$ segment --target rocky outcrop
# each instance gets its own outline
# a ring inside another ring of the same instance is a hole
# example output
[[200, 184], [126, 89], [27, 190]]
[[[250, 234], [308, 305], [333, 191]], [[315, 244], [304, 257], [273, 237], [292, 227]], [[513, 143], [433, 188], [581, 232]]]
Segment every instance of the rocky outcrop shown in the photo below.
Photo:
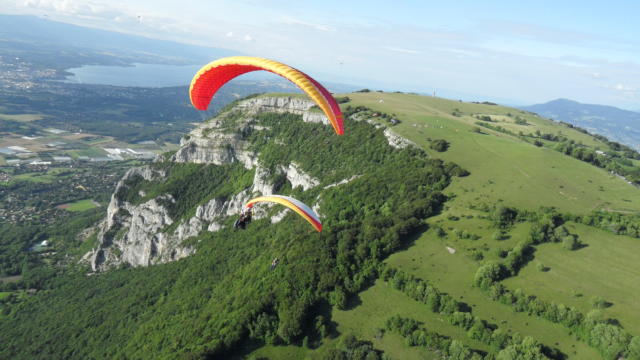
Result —
[[265, 112], [286, 113], [290, 113], [302, 115], [305, 122], [313, 122], [329, 124], [327, 117], [319, 110], [313, 110], [312, 108], [317, 105], [312, 101], [305, 98], [291, 96], [289, 97], [258, 97], [246, 100], [237, 105], [236, 108], [241, 109], [246, 109], [248, 113], [255, 114]]
[[164, 195], [138, 205], [122, 202], [117, 206], [110, 204], [115, 210], [114, 215], [104, 222], [104, 226], [98, 236], [100, 246], [94, 250], [91, 259], [91, 263], [93, 271], [102, 271], [124, 263], [134, 266], [146, 266], [176, 260], [194, 253], [195, 248], [183, 245], [184, 240], [197, 235], [203, 230], [218, 231], [221, 227], [219, 220], [227, 216], [237, 214], [237, 210], [250, 196], [249, 192], [245, 191], [226, 201], [215, 199], [197, 207], [195, 216], [181, 223], [172, 231], [166, 231], [167, 227], [173, 224], [174, 220], [170, 217], [166, 207], [161, 204], [173, 200], [170, 195]]
[[327, 185], [322, 189], [328, 189], [332, 187], [339, 186], [350, 182], [362, 176], [363, 175], [355, 175], [347, 179], [344, 179], [338, 182]]
[[245, 135], [256, 131], [260, 131], [265, 128], [255, 124], [254, 115], [265, 112], [286, 113], [292, 113], [302, 115], [303, 121], [330, 124], [323, 112], [311, 110], [315, 103], [310, 100], [293, 96], [287, 97], [257, 97], [242, 101], [231, 110], [207, 122], [201, 124], [188, 135], [181, 140], [180, 149], [169, 159], [176, 162], [189, 163], [214, 164], [218, 165], [238, 162], [243, 164], [247, 170], [256, 166], [257, 155], [249, 149], [249, 143], [243, 139]]
[[165, 227], [173, 223], [166, 208], [160, 203], [174, 200], [170, 195], [164, 195], [138, 205], [134, 205], [120, 200], [114, 195], [109, 206], [108, 215], [102, 226], [98, 235], [99, 247], [93, 251], [91, 258], [91, 266], [94, 271], [100, 271], [124, 263], [134, 266], [147, 266], [152, 264], [175, 260], [193, 253], [193, 249], [179, 246], [181, 240], [162, 232]]
[[350, 119], [356, 121], [363, 121], [373, 126], [377, 129], [387, 128], [386, 127], [385, 125], [369, 117], [368, 115], [360, 113], [356, 113], [351, 116]]
[[318, 111], [309, 111], [304, 113], [303, 116], [303, 121], [305, 122], [320, 123], [329, 124], [329, 120], [328, 119], [322, 111], [321, 113], [318, 109]]
[[314, 178], [303, 172], [299, 169], [299, 165], [292, 163], [287, 167], [281, 167], [281, 171], [285, 173], [287, 179], [291, 184], [293, 188], [301, 186], [303, 190], [307, 190], [316, 186], [321, 182]]
[[260, 193], [264, 195], [268, 195], [273, 193], [274, 188], [274, 184], [269, 181], [268, 180], [271, 174], [268, 169], [266, 169], [258, 164], [255, 169], [254, 177], [253, 181], [252, 192], [256, 193]]
[[219, 165], [237, 162], [241, 162], [248, 170], [256, 165], [257, 155], [248, 149], [249, 143], [242, 138], [242, 132], [253, 131], [252, 124], [248, 121], [243, 123], [236, 131], [230, 133], [221, 131], [220, 126], [220, 121], [215, 120], [203, 124], [194, 129], [189, 135], [181, 140], [181, 148], [171, 157], [171, 161], [182, 163], [214, 164]]
[[383, 133], [387, 139], [389, 145], [397, 149], [405, 148], [410, 146], [417, 147], [417, 145], [411, 141], [393, 132], [390, 128], [386, 128]]
[[161, 170], [154, 169], [149, 166], [144, 166], [142, 167], [132, 168], [127, 171], [123, 177], [117, 184], [108, 207], [107, 206], [106, 228], [111, 228], [118, 223], [118, 217], [119, 211], [122, 206], [122, 202], [116, 195], [127, 188], [127, 183], [134, 181], [138, 176], [147, 181], [160, 181], [166, 179], [166, 173]]

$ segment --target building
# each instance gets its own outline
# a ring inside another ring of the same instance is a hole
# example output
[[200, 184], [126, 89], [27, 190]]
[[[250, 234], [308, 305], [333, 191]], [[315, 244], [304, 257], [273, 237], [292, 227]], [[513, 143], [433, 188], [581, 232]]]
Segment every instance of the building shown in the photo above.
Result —
[[67, 162], [72, 160], [72, 158], [67, 156], [53, 156], [53, 160], [55, 161], [62, 162]]

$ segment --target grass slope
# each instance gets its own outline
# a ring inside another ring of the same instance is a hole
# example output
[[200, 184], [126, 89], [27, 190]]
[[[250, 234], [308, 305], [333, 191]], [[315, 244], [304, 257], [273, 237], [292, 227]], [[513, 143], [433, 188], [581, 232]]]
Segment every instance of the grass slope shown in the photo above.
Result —
[[[533, 209], [543, 206], [554, 206], [563, 211], [582, 213], [600, 208], [617, 211], [640, 211], [640, 192], [623, 180], [601, 169], [546, 148], [538, 148], [515, 137], [483, 128], [484, 135], [473, 132], [476, 119], [468, 115], [457, 117], [450, 114], [457, 108], [467, 114], [517, 114], [532, 125], [515, 125], [527, 133], [533, 133], [537, 129], [549, 133], [561, 132], [575, 141], [604, 148], [604, 144], [578, 131], [515, 109], [499, 106], [463, 103], [437, 98], [416, 95], [377, 93], [355, 93], [350, 95], [353, 105], [363, 105], [372, 109], [396, 115], [403, 122], [391, 129], [425, 148], [432, 156], [455, 162], [471, 172], [472, 176], [457, 179], [449, 190], [457, 195], [457, 202], [466, 204], [479, 202], [494, 203], [502, 200], [505, 204]], [[444, 139], [451, 143], [449, 150], [439, 153], [429, 149], [429, 139]]]
[[[510, 307], [491, 300], [472, 284], [475, 271], [483, 261], [499, 259], [498, 250], [508, 250], [527, 237], [531, 227], [530, 223], [517, 224], [502, 241], [494, 239], [495, 229], [478, 208], [484, 205], [502, 204], [533, 210], [543, 206], [553, 206], [564, 212], [583, 214], [598, 209], [625, 213], [640, 211], [640, 191], [620, 178], [594, 166], [545, 147], [539, 148], [515, 136], [483, 128], [481, 134], [474, 131], [476, 119], [472, 114], [489, 115], [501, 126], [515, 133], [533, 134], [538, 130], [543, 133], [560, 134], [594, 149], [607, 149], [607, 145], [593, 137], [555, 122], [515, 109], [500, 106], [464, 103], [431, 97], [376, 92], [349, 94], [352, 106], [362, 105], [379, 112], [391, 114], [402, 122], [390, 129], [423, 147], [434, 157], [455, 162], [471, 172], [470, 176], [455, 179], [446, 192], [455, 197], [446, 203], [445, 212], [427, 222], [443, 228], [448, 234], [442, 239], [431, 230], [417, 239], [411, 247], [390, 257], [387, 262], [391, 265], [427, 280], [443, 291], [470, 305], [476, 315], [500, 326], [533, 337], [547, 346], [558, 349], [570, 359], [600, 359], [600, 354], [570, 334], [566, 328], [543, 319], [514, 312]], [[597, 295], [614, 304], [603, 311], [606, 315], [620, 320], [623, 326], [634, 335], [640, 334], [637, 306], [632, 306], [640, 294], [640, 285], [637, 281], [640, 265], [633, 259], [640, 245], [639, 239], [618, 236], [580, 224], [572, 224], [569, 230], [590, 246], [574, 252], [558, 251], [560, 244], [545, 244], [536, 251], [535, 258], [520, 274], [505, 281], [508, 288], [520, 288], [543, 299], [576, 307], [585, 314], [592, 308], [591, 299]], [[336, 311], [339, 327], [359, 334], [366, 340], [375, 341], [370, 327], [384, 314], [411, 309], [406, 303], [397, 299], [380, 300], [390, 297], [379, 292], [375, 298], [365, 295], [379, 288], [379, 284], [359, 295], [363, 303], [351, 311], [363, 316], [342, 316]], [[444, 139], [451, 144], [446, 152], [437, 152], [428, 148], [433, 139]], [[406, 353], [376, 344], [397, 359], [407, 356], [412, 349], [405, 346]], [[478, 236], [477, 240], [464, 239], [457, 235], [462, 230]], [[552, 269], [548, 272], [541, 272], [535, 268], [539, 261]], [[472, 260], [473, 252], [481, 252], [485, 260]], [[517, 125], [513, 119], [517, 116], [526, 121], [527, 125]], [[468, 342], [463, 333], [453, 337]], [[456, 249], [456, 254], [449, 254], [447, 247]], [[575, 298], [574, 293], [582, 293], [583, 297]], [[463, 116], [451, 115], [454, 111]]]
[[[607, 232], [580, 224], [573, 224], [568, 227], [572, 233], [578, 234], [581, 242], [588, 246], [576, 251], [559, 251], [560, 244], [545, 244], [536, 251], [536, 261], [529, 263], [518, 276], [505, 280], [505, 285], [512, 289], [520, 288], [526, 292], [533, 293], [546, 300], [573, 306], [586, 313], [594, 308], [591, 303], [594, 297], [600, 297], [612, 304], [602, 311], [607, 316], [617, 319], [633, 334], [640, 334], [640, 309], [637, 304], [640, 297], [640, 288], [637, 283], [640, 278], [640, 268], [636, 257], [640, 252], [640, 241], [626, 236], [613, 236]], [[551, 269], [546, 272], [541, 272], [535, 268], [538, 261]]]
[[[436, 238], [434, 231], [429, 231], [417, 240], [414, 245], [405, 251], [396, 253], [389, 258], [388, 263], [431, 282], [443, 291], [450, 294], [460, 301], [468, 303], [473, 309], [474, 314], [490, 322], [523, 335], [530, 335], [548, 346], [559, 349], [564, 353], [578, 359], [599, 359], [597, 353], [586, 345], [569, 336], [561, 326], [553, 324], [547, 321], [528, 317], [521, 313], [515, 313], [507, 306], [490, 300], [478, 289], [471, 286], [478, 263], [472, 260], [464, 253], [464, 249], [459, 242]], [[457, 249], [456, 253], [452, 254], [447, 251], [446, 245]], [[489, 241], [489, 248], [502, 247], [504, 244], [495, 244]], [[461, 340], [467, 339], [463, 336]]]

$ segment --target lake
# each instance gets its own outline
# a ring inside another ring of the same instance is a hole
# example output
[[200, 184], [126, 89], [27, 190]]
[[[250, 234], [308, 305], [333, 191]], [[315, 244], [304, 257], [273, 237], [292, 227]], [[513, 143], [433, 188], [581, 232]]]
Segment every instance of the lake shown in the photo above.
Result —
[[[88, 65], [76, 68], [67, 69], [67, 71], [73, 74], [65, 79], [65, 82], [71, 83], [92, 84], [141, 87], [154, 87], [187, 86], [190, 84], [192, 78], [204, 64], [198, 65], [178, 65], [148, 64], [136, 63], [129, 67], [118, 66]], [[245, 80], [272, 80], [279, 77], [269, 73], [262, 72], [258, 72], [241, 76]]]
[[71, 83], [94, 84], [121, 86], [148, 87], [156, 87], [185, 86], [190, 84], [192, 78], [201, 67], [203, 65], [178, 65], [146, 64], [136, 63], [129, 67], [116, 66], [89, 65], [66, 70], [74, 75], [67, 77], [65, 81]]

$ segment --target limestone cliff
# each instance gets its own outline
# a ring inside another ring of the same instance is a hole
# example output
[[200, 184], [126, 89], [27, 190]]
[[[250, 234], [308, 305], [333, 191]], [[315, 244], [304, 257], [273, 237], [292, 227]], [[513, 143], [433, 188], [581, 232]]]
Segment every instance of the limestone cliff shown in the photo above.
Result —
[[[221, 165], [237, 163], [255, 172], [251, 185], [229, 196], [201, 201], [190, 218], [173, 219], [168, 208], [177, 201], [171, 194], [162, 194], [149, 198], [144, 189], [130, 188], [140, 181], [163, 182], [168, 180], [169, 175], [153, 166], [145, 166], [129, 170], [119, 182], [109, 204], [106, 217], [99, 226], [97, 247], [82, 258], [90, 262], [93, 271], [104, 271], [122, 264], [134, 266], [147, 266], [176, 260], [191, 255], [196, 251], [193, 242], [184, 241], [206, 231], [214, 232], [221, 229], [229, 216], [237, 216], [243, 205], [253, 196], [273, 193], [276, 187], [272, 179], [285, 179], [293, 188], [300, 187], [307, 190], [320, 185], [320, 180], [304, 172], [300, 164], [290, 163], [267, 169], [258, 162], [259, 157], [247, 139], [247, 135], [266, 130], [256, 119], [256, 115], [263, 112], [290, 113], [301, 115], [303, 121], [330, 124], [325, 116], [314, 108], [314, 102], [296, 96], [284, 97], [266, 97], [262, 96], [244, 100], [212, 119], [199, 125], [181, 140], [180, 147], [175, 154], [167, 158], [160, 156], [154, 161]], [[383, 131], [391, 146], [398, 148], [414, 145], [377, 123], [364, 117], [360, 119], [356, 113], [350, 120], [373, 122], [375, 126]], [[356, 175], [348, 179], [324, 186], [324, 190], [347, 183], [360, 176]], [[289, 211], [283, 210], [270, 217], [273, 223], [279, 222]], [[254, 211], [254, 218], [258, 219], [267, 215], [266, 207]], [[309, 204], [321, 216], [319, 204], [322, 200], [320, 194], [314, 203]], [[132, 201], [131, 193], [137, 192], [138, 196]]]
[[[128, 183], [137, 177], [150, 181], [164, 181], [167, 175], [148, 166], [130, 169], [118, 184], [109, 204], [106, 217], [101, 224], [98, 233], [99, 246], [86, 256], [94, 271], [103, 271], [125, 263], [134, 266], [146, 266], [176, 260], [194, 253], [194, 247], [184, 244], [184, 240], [197, 235], [202, 231], [218, 231], [224, 218], [237, 215], [244, 203], [257, 194], [272, 194], [275, 186], [268, 180], [272, 174], [257, 162], [258, 155], [249, 149], [249, 143], [242, 138], [247, 131], [259, 131], [263, 128], [255, 124], [254, 115], [263, 112], [289, 112], [302, 115], [304, 121], [329, 123], [323, 114], [310, 110], [314, 102], [296, 97], [257, 97], [240, 102], [230, 110], [207, 122], [201, 124], [182, 139], [179, 150], [168, 160], [181, 163], [215, 164], [220, 165], [238, 162], [255, 173], [252, 186], [225, 200], [213, 199], [197, 207], [194, 216], [176, 226], [170, 227], [174, 222], [164, 204], [175, 201], [170, 194], [164, 194], [139, 204], [133, 204], [120, 198], [117, 194], [127, 190]], [[319, 180], [303, 172], [298, 165], [293, 163], [286, 166], [281, 166], [274, 170], [283, 176], [295, 187], [299, 186], [306, 190], [320, 184]], [[257, 219], [266, 215], [264, 211], [258, 210], [253, 216]], [[282, 218], [286, 212], [282, 212], [274, 216], [273, 222]], [[146, 196], [141, 190], [140, 197]], [[168, 227], [174, 230], [166, 231]]]

